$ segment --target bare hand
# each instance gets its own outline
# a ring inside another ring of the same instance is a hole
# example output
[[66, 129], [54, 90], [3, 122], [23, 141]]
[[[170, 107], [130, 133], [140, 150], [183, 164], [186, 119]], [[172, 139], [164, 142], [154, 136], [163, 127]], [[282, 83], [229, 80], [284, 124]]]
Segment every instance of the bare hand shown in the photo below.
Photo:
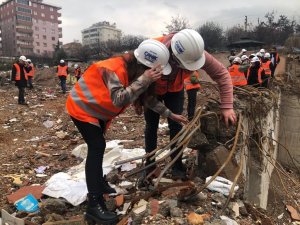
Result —
[[153, 81], [151, 82], [153, 82], [159, 79], [163, 75], [162, 73], [162, 69], [161, 65], [158, 65], [154, 67], [145, 71], [144, 74], [146, 76], [150, 79]]
[[171, 119], [181, 124], [187, 124], [189, 122], [187, 118], [181, 115], [175, 114], [172, 113], [170, 117], [170, 119]]
[[221, 109], [222, 117], [224, 120], [226, 127], [228, 128], [230, 124], [233, 125], [235, 124], [237, 120], [236, 115], [233, 109]]

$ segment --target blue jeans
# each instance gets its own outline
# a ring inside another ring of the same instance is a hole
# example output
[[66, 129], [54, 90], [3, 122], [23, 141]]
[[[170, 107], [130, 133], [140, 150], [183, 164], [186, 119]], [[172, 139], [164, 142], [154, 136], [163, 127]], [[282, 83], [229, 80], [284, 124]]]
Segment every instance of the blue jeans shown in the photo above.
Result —
[[59, 77], [61, 84], [61, 88], [63, 93], [66, 93], [66, 77], [64, 76], [59, 76]]

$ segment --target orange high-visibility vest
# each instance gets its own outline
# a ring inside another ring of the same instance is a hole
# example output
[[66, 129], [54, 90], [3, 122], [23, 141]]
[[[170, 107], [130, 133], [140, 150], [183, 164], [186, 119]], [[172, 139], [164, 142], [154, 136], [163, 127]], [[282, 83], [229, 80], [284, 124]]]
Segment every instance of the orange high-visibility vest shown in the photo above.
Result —
[[[187, 70], [179, 69], [175, 79], [171, 81], [160, 78], [155, 83], [155, 93], [158, 95], [162, 95], [168, 92], [177, 92], [181, 91], [184, 87], [184, 79], [189, 77], [192, 72]], [[154, 39], [159, 41], [165, 44], [169, 42], [174, 34], [172, 35], [173, 34], [155, 38]]]
[[32, 69], [27, 73], [27, 72], [24, 73], [28, 76], [26, 77], [33, 77], [34, 75], [34, 65], [31, 63], [30, 65]]
[[243, 86], [247, 85], [247, 80], [245, 76], [244, 72], [239, 71], [240, 66], [236, 64], [231, 65], [233, 66], [228, 67], [228, 70], [230, 74], [233, 86]]
[[[193, 84], [191, 81], [191, 76], [190, 76], [184, 79], [184, 86], [186, 90], [197, 89], [199, 89], [201, 87], [199, 83]], [[193, 74], [193, 76], [194, 74], [199, 81], [199, 75], [198, 71], [194, 71]]]
[[64, 65], [66, 66], [62, 66], [58, 65], [58, 69], [57, 76], [63, 76], [67, 77], [68, 74], [67, 73], [68, 66]]
[[271, 76], [271, 72], [270, 65], [272, 63], [269, 59], [267, 62], [263, 63], [262, 62], [262, 66], [264, 70], [266, 75]]
[[122, 57], [118, 57], [98, 62], [94, 64], [88, 68], [83, 75], [75, 85], [71, 91], [67, 99], [66, 106], [67, 110], [70, 115], [78, 120], [91, 123], [98, 123], [98, 120], [109, 121], [114, 118], [127, 108], [127, 106], [121, 107], [117, 107], [114, 105], [110, 96], [110, 92], [107, 87], [103, 80], [102, 68], [105, 68], [109, 70], [114, 72], [118, 77], [121, 83], [124, 87], [128, 87], [128, 74], [126, 68], [125, 62]]
[[[17, 81], [21, 80], [21, 70], [20, 66], [16, 63], [14, 65], [16, 69], [16, 75], [15, 80]], [[23, 69], [25, 77], [26, 81], [27, 80], [26, 71], [24, 69], [23, 67]]]
[[[261, 74], [264, 69], [261, 67], [258, 69], [258, 80], [259, 84], [262, 84], [262, 81]], [[252, 67], [249, 67], [247, 73], [247, 80], [250, 74], [250, 68]]]

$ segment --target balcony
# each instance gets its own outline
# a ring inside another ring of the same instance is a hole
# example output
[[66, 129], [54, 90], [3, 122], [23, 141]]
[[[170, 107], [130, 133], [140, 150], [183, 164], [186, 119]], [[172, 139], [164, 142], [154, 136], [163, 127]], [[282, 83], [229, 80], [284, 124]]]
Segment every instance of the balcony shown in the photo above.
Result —
[[21, 36], [17, 36], [17, 40], [24, 41], [32, 41], [35, 39], [33, 37]]
[[59, 33], [59, 38], [62, 38], [63, 37], [62, 33]]
[[17, 19], [16, 21], [16, 25], [20, 25], [31, 26], [33, 25], [33, 22], [31, 21], [25, 21]]
[[16, 31], [19, 33], [21, 33], [32, 34], [33, 32], [33, 30], [31, 29], [17, 28], [16, 27]]
[[57, 13], [57, 17], [61, 17], [63, 15], [61, 13]]
[[60, 20], [58, 20], [58, 24], [62, 24], [62, 21]]
[[30, 45], [24, 44], [17, 44], [17, 48], [18, 47], [26, 49], [33, 49], [34, 48], [33, 44], [28, 44]]
[[62, 30], [62, 27], [58, 27], [58, 30], [61, 34]]

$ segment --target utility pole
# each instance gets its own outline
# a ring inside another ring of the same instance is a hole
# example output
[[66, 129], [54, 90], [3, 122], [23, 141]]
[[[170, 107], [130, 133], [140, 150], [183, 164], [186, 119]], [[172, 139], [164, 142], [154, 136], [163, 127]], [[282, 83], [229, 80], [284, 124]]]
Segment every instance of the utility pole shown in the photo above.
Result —
[[247, 32], [247, 28], [248, 22], [247, 16], [245, 16], [245, 32]]
[[260, 25], [260, 20], [258, 16], [258, 20], [256, 21], [258, 21], [258, 25]]

